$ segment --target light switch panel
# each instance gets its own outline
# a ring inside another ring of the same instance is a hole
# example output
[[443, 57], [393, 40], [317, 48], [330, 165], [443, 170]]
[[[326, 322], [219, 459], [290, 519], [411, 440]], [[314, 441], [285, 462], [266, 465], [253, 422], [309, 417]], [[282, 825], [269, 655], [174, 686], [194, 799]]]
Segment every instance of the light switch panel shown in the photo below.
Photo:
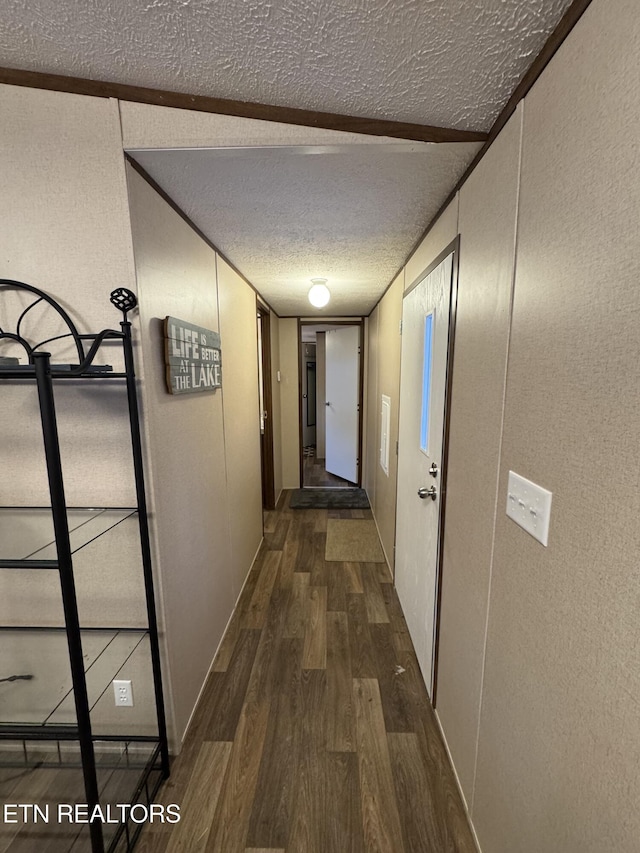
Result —
[[526, 531], [546, 547], [548, 543], [548, 535], [552, 497], [552, 493], [510, 470], [508, 481], [507, 505], [506, 510], [507, 515]]

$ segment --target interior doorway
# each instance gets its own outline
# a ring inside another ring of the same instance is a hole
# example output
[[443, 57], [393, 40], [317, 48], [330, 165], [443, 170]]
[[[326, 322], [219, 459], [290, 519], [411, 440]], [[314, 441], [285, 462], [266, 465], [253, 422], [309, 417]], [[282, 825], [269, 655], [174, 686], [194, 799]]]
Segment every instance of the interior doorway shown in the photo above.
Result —
[[312, 321], [299, 321], [299, 353], [301, 484], [302, 488], [351, 488], [361, 483], [360, 465], [362, 437], [362, 370], [363, 324], [361, 320], [346, 320], [322, 324]]
[[262, 494], [263, 509], [270, 510], [275, 508], [275, 493], [272, 404], [270, 315], [268, 309], [257, 303], [258, 370], [259, 384], [259, 413], [261, 460]]

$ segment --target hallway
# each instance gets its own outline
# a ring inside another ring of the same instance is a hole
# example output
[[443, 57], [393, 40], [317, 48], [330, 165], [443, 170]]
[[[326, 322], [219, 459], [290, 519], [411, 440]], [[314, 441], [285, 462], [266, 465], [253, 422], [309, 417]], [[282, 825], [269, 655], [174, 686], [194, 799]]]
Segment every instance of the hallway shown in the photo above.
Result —
[[176, 826], [148, 825], [141, 838], [138, 850], [169, 853], [181, 850], [223, 853], [347, 853], [432, 853], [476, 851], [459, 794], [430, 706], [386, 564], [325, 562], [324, 551], [328, 517], [371, 518], [371, 510], [289, 510], [285, 491], [276, 510], [265, 515], [265, 539], [201, 697], [181, 752], [161, 793], [163, 803], [179, 803], [183, 819]]
[[315, 446], [308, 448], [304, 448], [303, 465], [303, 483], [304, 487], [326, 488], [350, 488], [353, 484], [342, 478], [327, 471], [325, 467], [326, 459], [316, 457], [315, 452]]

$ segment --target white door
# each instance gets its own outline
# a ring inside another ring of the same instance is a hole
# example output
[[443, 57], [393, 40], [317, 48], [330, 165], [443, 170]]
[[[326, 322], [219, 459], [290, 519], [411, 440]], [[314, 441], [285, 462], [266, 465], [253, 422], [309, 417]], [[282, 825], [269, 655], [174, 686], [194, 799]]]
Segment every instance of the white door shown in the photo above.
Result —
[[341, 329], [326, 331], [326, 395], [325, 399], [326, 415], [326, 456], [325, 467], [328, 472], [355, 483], [358, 479], [359, 395], [359, 348], [360, 328], [356, 326], [348, 326]]
[[430, 694], [433, 696], [434, 660], [441, 495], [441, 479], [448, 351], [452, 260], [452, 254], [406, 295], [403, 302], [398, 473], [395, 582], [422, 673]]

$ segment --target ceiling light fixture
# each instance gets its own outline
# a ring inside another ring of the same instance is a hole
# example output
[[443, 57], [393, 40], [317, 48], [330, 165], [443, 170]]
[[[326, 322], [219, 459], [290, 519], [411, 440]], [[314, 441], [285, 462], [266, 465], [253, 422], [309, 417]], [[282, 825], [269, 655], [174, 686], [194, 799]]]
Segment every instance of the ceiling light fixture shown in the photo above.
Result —
[[330, 292], [326, 284], [327, 279], [323, 278], [311, 278], [312, 286], [309, 291], [308, 296], [309, 301], [314, 307], [321, 308], [327, 305], [330, 299]]

